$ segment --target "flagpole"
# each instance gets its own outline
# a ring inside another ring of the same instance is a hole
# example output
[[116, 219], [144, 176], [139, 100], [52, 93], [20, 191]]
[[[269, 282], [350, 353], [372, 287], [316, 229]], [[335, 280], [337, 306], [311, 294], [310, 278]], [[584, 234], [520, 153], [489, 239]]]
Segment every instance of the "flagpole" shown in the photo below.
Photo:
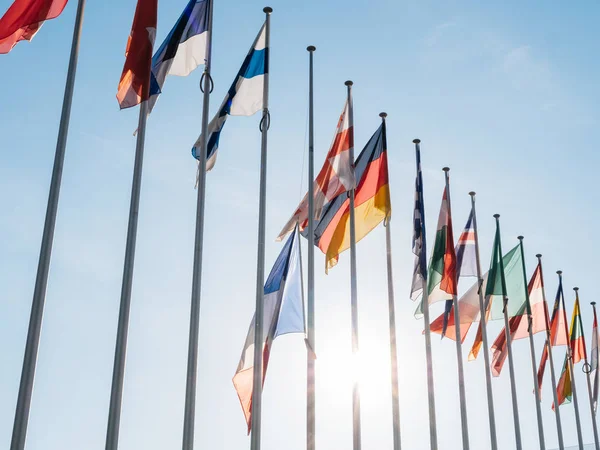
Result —
[[475, 191], [470, 192], [473, 215], [473, 223], [475, 239], [476, 258], [477, 268], [477, 275], [479, 286], [478, 290], [481, 321], [482, 339], [483, 350], [486, 381], [486, 388], [488, 408], [488, 415], [490, 430], [491, 450], [498, 450], [496, 431], [495, 416], [492, 385], [491, 380], [490, 365], [489, 350], [487, 338], [487, 326], [485, 318], [485, 310], [483, 288], [483, 280], [481, 266], [479, 247], [475, 202]]
[[[452, 297], [454, 312], [455, 333], [459, 387], [462, 435], [463, 449], [468, 450], [469, 448], [469, 438], [467, 416], [467, 408], [465, 388], [462, 348], [462, 338], [460, 328], [460, 319], [457, 295], [455, 293]], [[449, 217], [452, 217], [451, 208], [451, 201], [449, 179], [449, 168], [444, 166], [443, 170], [445, 175], [446, 193], [448, 205], [448, 213]], [[459, 280], [455, 280], [457, 284]]]
[[314, 285], [314, 247], [313, 243], [314, 237], [314, 94], [313, 83], [314, 77], [313, 62], [315, 46], [310, 46], [306, 48], [309, 53], [309, 126], [308, 179], [308, 206], [309, 210], [308, 217], [308, 267], [307, 300], [307, 338], [312, 351], [307, 353], [307, 450], [315, 450], [315, 404], [316, 399], [315, 394], [315, 360], [313, 356], [315, 351], [315, 331], [314, 302], [315, 298]]
[[[256, 293], [255, 320], [253, 380], [251, 435], [251, 450], [261, 450], [261, 423], [263, 356], [263, 324], [265, 253], [266, 198], [267, 154], [267, 140], [270, 123], [270, 116], [268, 104], [269, 74], [267, 69], [264, 75], [263, 92], [263, 113], [260, 126], [262, 136], [261, 147], [261, 155], [259, 201], [258, 241], [257, 262]], [[273, 11], [272, 7], [266, 7], [262, 10], [266, 14], [265, 37], [265, 47], [270, 53], [270, 16]], [[264, 63], [268, 69], [269, 60]]]
[[[597, 397], [598, 386], [598, 371], [595, 375], [593, 391], [594, 393], [592, 397], [594, 402], [595, 399], [597, 403], [597, 398], [596, 399], [593, 397]], [[590, 302], [593, 309], [594, 315], [594, 324], [598, 325], [597, 324], [596, 302]], [[598, 360], [600, 359], [598, 353], [597, 342], [596, 345], [596, 372], [598, 369]], [[597, 412], [596, 409], [596, 405], [593, 404], [594, 409], [593, 416], [593, 420], [596, 421]], [[593, 351], [594, 346], [593, 344], [592, 349]], [[592, 333], [592, 339], [594, 336]], [[597, 329], [596, 332], [597, 334]]]
[[[428, 404], [430, 428], [430, 450], [438, 450], [437, 437], [437, 430], [435, 406], [432, 354], [431, 343], [430, 318], [426, 272], [423, 281], [423, 292], [422, 297], [425, 332], [425, 340], [427, 375], [428, 397]], [[420, 139], [414, 139], [415, 149], [417, 157], [417, 171], [420, 170], [419, 164], [420, 158]], [[422, 230], [423, 235], [425, 235], [425, 230]], [[421, 204], [423, 204], [423, 198], [421, 198]]]
[[[354, 374], [352, 407], [353, 413], [353, 450], [361, 450], [362, 445], [361, 440], [360, 396], [358, 375], [356, 368], [359, 363], [357, 360], [359, 350], [358, 327], [357, 281], [356, 250], [355, 213], [354, 209], [355, 205], [355, 185], [349, 192], [350, 226], [349, 225], [351, 260], [351, 311], [352, 333], [352, 349], [354, 365]], [[353, 82], [349, 80], [345, 82], [347, 89], [348, 104], [352, 106], [352, 88]], [[350, 106], [348, 115], [349, 119], [349, 128], [354, 134], [353, 125], [353, 107]], [[354, 158], [353, 137], [350, 147], [350, 160], [354, 172]]]
[[518, 236], [519, 243], [522, 262], [523, 275], [525, 290], [526, 307], [528, 318], [528, 330], [532, 368], [534, 384], [536, 407], [536, 411], [538, 426], [538, 433], [540, 450], [545, 450], [545, 443], [541, 405], [541, 401], [537, 376], [537, 368], [533, 335], [533, 320], [529, 294], [527, 277], [525, 265], [525, 258], [523, 242], [524, 236]]
[[198, 357], [199, 330], [201, 294], [203, 243], [206, 179], [208, 130], [209, 107], [212, 81], [211, 76], [212, 42], [213, 0], [208, 0], [208, 25], [206, 39], [206, 57], [204, 71], [201, 81], [203, 94], [200, 152], [198, 171], [195, 240], [194, 247], [189, 335], [185, 401], [182, 446], [182, 450], [193, 450], [194, 445]]
[[[503, 299], [503, 310], [505, 326], [505, 332], [507, 347], [509, 364], [509, 368], [511, 387], [511, 392], [513, 411], [513, 416], [516, 445], [517, 450], [521, 450], [522, 448], [519, 415], [518, 405], [516, 393], [516, 388], [512, 350], [512, 339], [510, 331], [509, 321], [507, 308], [508, 300], [504, 269], [503, 254], [501, 244], [501, 239], [499, 239], [499, 255], [501, 270], [501, 279]], [[500, 215], [495, 213], [496, 225], [499, 234], [500, 230], [499, 219]]]
[[[560, 292], [563, 308], [565, 330], [568, 342], [567, 345], [567, 356], [571, 377], [571, 381], [573, 397], [573, 403], [575, 412], [577, 436], [578, 436], [578, 443], [581, 450], [583, 450], [584, 446], [578, 402], [574, 372], [570, 339], [570, 335], [567, 322], [565, 301], [564, 296], [564, 291], [562, 285], [562, 271], [557, 271], [559, 278]], [[558, 403], [556, 403], [556, 408], [559, 408]]]
[[31, 311], [15, 415], [10, 450], [23, 450], [25, 446], [27, 430], [41, 331], [52, 248], [65, 155], [77, 65], [85, 0], [79, 0], [77, 8], [61, 115], [53, 168], [46, 213]]
[[[585, 355], [584, 364], [583, 370], [586, 375], [587, 384], [589, 399], [593, 433], [594, 437], [595, 449], [600, 450], [597, 425], [595, 418], [594, 408], [593, 401], [592, 389], [590, 377], [590, 366], [588, 362], [587, 353], [586, 351]], [[579, 306], [579, 288], [574, 286], [574, 290], [576, 295], [576, 301]], [[582, 338], [585, 339], [584, 334], [583, 325], [581, 321], [581, 316], [579, 316], [580, 325], [582, 334]], [[581, 309], [579, 308], [580, 313], [581, 315]]]
[[[542, 295], [544, 304], [544, 308], [547, 330], [546, 343], [551, 373], [551, 377], [553, 396], [554, 404], [558, 405], [558, 399], [554, 364], [553, 359], [553, 354], [551, 338], [550, 321], [548, 315], [548, 310], [546, 301], [545, 288], [543, 280], [543, 274], [541, 258], [542, 254], [537, 254], [538, 262], [540, 269], [540, 273], [542, 280]], [[564, 443], [561, 419], [560, 414], [560, 409], [558, 406], [553, 409], [555, 409], [555, 414], [557, 429], [559, 448], [559, 450], [564, 450]]]
[[[392, 263], [391, 232], [390, 226], [391, 220], [391, 214], [385, 218], [384, 223], [386, 231], [387, 280], [388, 288], [388, 307], [389, 323], [390, 345], [391, 377], [393, 422], [393, 450], [401, 450], [401, 438], [400, 419], [399, 396], [398, 367], [397, 352], [396, 329], [395, 306], [395, 302], [393, 282]], [[384, 134], [383, 138], [384, 142], [384, 149], [387, 149], [386, 122], [387, 113], [383, 112], [379, 114], [381, 115]]]

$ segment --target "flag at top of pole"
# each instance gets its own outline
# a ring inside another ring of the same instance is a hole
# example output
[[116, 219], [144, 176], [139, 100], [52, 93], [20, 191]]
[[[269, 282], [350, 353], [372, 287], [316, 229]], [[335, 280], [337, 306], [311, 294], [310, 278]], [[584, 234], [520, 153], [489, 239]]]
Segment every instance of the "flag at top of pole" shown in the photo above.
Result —
[[[207, 172], [212, 169], [216, 161], [218, 147], [221, 133], [228, 116], [251, 116], [263, 108], [264, 79], [269, 70], [268, 63], [268, 49], [266, 45], [266, 22], [261, 28], [232, 84], [227, 93], [224, 100], [215, 116], [208, 125], [207, 150]], [[201, 134], [192, 149], [192, 154], [196, 159], [200, 159], [200, 146], [203, 138]]]
[[[353, 138], [354, 134], [349, 121], [353, 104], [347, 100], [338, 121], [334, 138], [322, 168], [314, 182], [314, 197], [313, 215], [316, 222], [320, 219], [324, 206], [342, 193], [349, 191], [355, 187], [355, 179], [350, 158], [354, 145]], [[304, 198], [278, 236], [277, 240], [282, 240], [294, 227], [298, 222], [302, 233], [308, 225], [308, 193]]]
[[138, 0], [131, 31], [125, 53], [126, 59], [118, 88], [117, 98], [121, 109], [132, 107], [148, 100], [150, 91], [150, 80], [153, 46], [156, 36], [158, 0]]
[[591, 370], [594, 374], [593, 393], [592, 399], [593, 403], [594, 415], [597, 411], [600, 377], [599, 378], [600, 371], [598, 370], [599, 354], [599, 348], [600, 350], [599, 341], [598, 328], [596, 308], [596, 303], [592, 302], [591, 304], [593, 308], [594, 317], [593, 322], [592, 342], [591, 353]]
[[423, 292], [424, 284], [427, 279], [426, 237], [425, 234], [425, 220], [423, 198], [423, 185], [421, 165], [421, 160], [419, 148], [420, 140], [416, 139], [415, 143], [417, 147], [416, 156], [417, 172], [415, 184], [415, 201], [413, 217], [413, 230], [412, 249], [415, 259], [411, 289], [411, 300], [416, 301]]
[[161, 93], [167, 75], [187, 76], [207, 60], [209, 33], [209, 22], [211, 2], [207, 0], [190, 0], [186, 7], [165, 40], [156, 52], [152, 59], [152, 64], [149, 111], [152, 110]]
[[0, 19], [0, 54], [5, 54], [11, 51], [18, 42], [24, 40], [30, 41], [39, 30], [45, 21], [58, 17], [62, 12], [67, 3], [67, 0], [16, 0]]

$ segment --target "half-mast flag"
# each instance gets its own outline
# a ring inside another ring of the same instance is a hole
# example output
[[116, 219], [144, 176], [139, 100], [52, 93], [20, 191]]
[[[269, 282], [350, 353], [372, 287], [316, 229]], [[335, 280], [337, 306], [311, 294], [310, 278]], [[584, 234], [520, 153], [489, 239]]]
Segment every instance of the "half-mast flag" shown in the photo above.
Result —
[[[363, 238], [383, 220], [391, 215], [391, 204], [389, 188], [386, 140], [386, 127], [384, 121], [358, 156], [355, 163], [355, 175], [357, 182], [354, 207], [355, 219], [355, 231], [356, 243]], [[349, 222], [350, 212], [350, 203], [348, 195], [344, 192], [324, 206], [321, 218], [315, 225], [314, 243], [326, 256], [326, 272], [337, 264], [340, 253], [349, 248], [350, 244]]]
[[[314, 218], [317, 222], [321, 217], [324, 206], [330, 202], [339, 195], [350, 190], [355, 187], [355, 179], [350, 158], [354, 143], [354, 133], [348, 119], [352, 113], [352, 100], [347, 100], [338, 122], [335, 136], [322, 168], [314, 182]], [[297, 222], [302, 233], [308, 225], [308, 193], [306, 195], [280, 233], [277, 240], [282, 240], [294, 227]]]
[[[562, 280], [560, 280], [555, 299], [550, 324], [550, 345], [555, 346], [566, 346], [569, 340], [567, 335], [566, 328], [567, 326], [566, 313], [562, 307], [561, 297], [562, 289]], [[546, 363], [548, 359], [548, 350], [547, 345], [544, 345], [544, 349], [541, 358], [537, 374], [539, 387], [541, 396], [542, 383], [545, 371]]]
[[597, 316], [595, 306], [593, 309], [594, 314], [593, 325], [592, 339], [591, 358], [591, 371], [594, 375], [593, 392], [592, 398], [594, 411], [596, 414], [598, 403], [599, 386], [600, 380], [598, 367], [599, 355], [599, 340], [598, 329]]
[[[295, 231], [289, 237], [274, 265], [268, 277], [264, 287], [263, 341], [263, 385], [266, 374], [270, 353], [274, 339], [278, 336], [290, 333], [305, 333], [304, 309], [299, 236]], [[240, 360], [233, 382], [241, 404], [248, 427], [248, 434], [251, 428], [253, 380], [255, 316], [253, 317], [249, 329]]]
[[[538, 265], [528, 284], [528, 288], [532, 318], [532, 334], [547, 330], [545, 310], [545, 304], [543, 300], [543, 283], [540, 262]], [[508, 353], [505, 328], [503, 328], [492, 345], [492, 357], [491, 372], [496, 378], [500, 374]], [[524, 304], [519, 314], [509, 319], [509, 328], [511, 336], [511, 340], [523, 339], [529, 336], [529, 323], [526, 304]]]
[[157, 0], [138, 0], [131, 31], [125, 53], [126, 59], [118, 88], [117, 99], [121, 109], [136, 106], [149, 98], [151, 76], [151, 66], [154, 40], [156, 36], [157, 16]]
[[[477, 276], [475, 232], [473, 225], [473, 210], [471, 210], [466, 226], [460, 236], [455, 250], [457, 262], [457, 279], [461, 276]], [[479, 286], [477, 282], [458, 302], [459, 310], [459, 317], [461, 318], [461, 342], [463, 342], [472, 322], [477, 319], [479, 312], [479, 304], [478, 302]], [[430, 328], [432, 332], [440, 334], [444, 336], [448, 335], [448, 330], [452, 331], [448, 337], [455, 339], [454, 322], [454, 308], [445, 308], [449, 311], [449, 315], [445, 312], [432, 322]], [[487, 280], [487, 272], [483, 279], [485, 283]], [[462, 326], [463, 322], [467, 326]], [[483, 288], [485, 291], [485, 284]]]
[[204, 64], [207, 56], [208, 23], [209, 19], [209, 0], [190, 0], [177, 22], [155, 54], [152, 59], [152, 68], [149, 109], [152, 110], [162, 90], [167, 75], [186, 76], [196, 69], [199, 65]]
[[426, 241], [423, 189], [420, 150], [416, 150], [416, 161], [417, 171], [415, 183], [415, 199], [413, 219], [413, 228], [412, 251], [415, 256], [412, 284], [411, 287], [411, 300], [415, 301], [421, 296], [427, 276]]
[[11, 51], [18, 42], [24, 40], [30, 41], [39, 30], [45, 21], [58, 17], [62, 12], [67, 3], [67, 0], [15, 0], [14, 2], [0, 19], [0, 54], [5, 54]]
[[[452, 220], [449, 211], [449, 207], [446, 188], [444, 189], [436, 231], [436, 237], [429, 266], [428, 291], [428, 300], [430, 305], [440, 301], [446, 300], [446, 312], [443, 314], [447, 317], [451, 308], [453, 295], [457, 295], [456, 260], [456, 256], [453, 237]], [[422, 299], [415, 313], [416, 318], [422, 317], [423, 311]]]
[[[251, 116], [263, 108], [263, 93], [264, 77], [268, 74], [269, 62], [268, 48], [266, 48], [266, 22], [261, 28], [232, 84], [227, 93], [224, 100], [215, 116], [208, 125], [207, 150], [207, 171], [212, 169], [216, 161], [220, 135], [228, 116]], [[200, 158], [200, 146], [203, 138], [201, 134], [192, 149], [192, 154], [196, 160]]]

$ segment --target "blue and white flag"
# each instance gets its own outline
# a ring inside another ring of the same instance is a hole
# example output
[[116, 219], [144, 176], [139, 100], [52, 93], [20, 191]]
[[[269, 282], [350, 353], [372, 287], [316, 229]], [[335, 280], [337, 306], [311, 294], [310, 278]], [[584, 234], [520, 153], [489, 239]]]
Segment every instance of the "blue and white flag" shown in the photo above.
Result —
[[[263, 92], [264, 78], [268, 71], [268, 50], [266, 46], [266, 22], [262, 27], [243, 63], [218, 112], [208, 125], [207, 154], [207, 171], [211, 170], [215, 164], [220, 135], [228, 116], [251, 116], [263, 108]], [[200, 151], [201, 135], [192, 148], [192, 154], [196, 159], [200, 159]]]
[[149, 106], [151, 111], [161, 92], [167, 75], [187, 76], [199, 66], [205, 63], [207, 56], [207, 43], [210, 13], [208, 0], [190, 0], [177, 22], [153, 57], [150, 93], [150, 102]]
[[[299, 235], [297, 227], [290, 236], [275, 263], [264, 286], [263, 326], [262, 349], [263, 362], [262, 373], [264, 382], [273, 341], [278, 336], [291, 333], [306, 333], [305, 326], [303, 292], [300, 249]], [[250, 433], [252, 407], [251, 409], [254, 374], [254, 353], [255, 317], [252, 318], [240, 360], [233, 382], [241, 403], [248, 427]]]

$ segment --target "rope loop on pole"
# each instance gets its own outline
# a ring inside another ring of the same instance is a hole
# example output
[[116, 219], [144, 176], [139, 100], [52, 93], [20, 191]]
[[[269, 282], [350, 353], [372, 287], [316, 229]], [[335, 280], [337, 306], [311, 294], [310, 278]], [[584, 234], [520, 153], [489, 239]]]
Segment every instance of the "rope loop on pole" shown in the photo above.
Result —
[[260, 132], [262, 133], [266, 122], [266, 130], [269, 130], [270, 126], [270, 112], [271, 111], [267, 110], [263, 113], [263, 115], [260, 122], [259, 127]]
[[[203, 94], [204, 92], [204, 88], [203, 86], [205, 78], [207, 74], [205, 70], [202, 75], [200, 81], [200, 89]], [[209, 74], [208, 74], [210, 86], [209, 94], [211, 94], [213, 92], [214, 86], [214, 82], [211, 75]]]
[[589, 374], [592, 370], [591, 365], [587, 362], [586, 361], [582, 367], [582, 372], [586, 374]]
[[389, 224], [389, 218], [390, 217], [386, 216], [383, 221], [383, 226], [387, 228]]

